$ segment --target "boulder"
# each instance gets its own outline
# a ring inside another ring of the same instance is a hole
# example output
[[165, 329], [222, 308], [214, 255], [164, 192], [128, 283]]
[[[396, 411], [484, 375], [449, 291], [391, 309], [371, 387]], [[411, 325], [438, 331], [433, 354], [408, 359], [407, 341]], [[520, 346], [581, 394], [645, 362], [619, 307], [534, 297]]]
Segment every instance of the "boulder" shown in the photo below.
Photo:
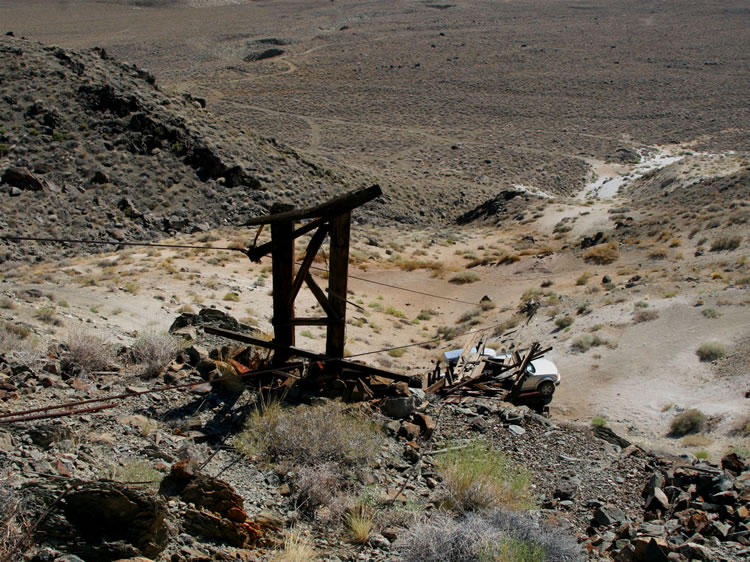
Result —
[[629, 519], [623, 510], [611, 504], [607, 504], [598, 508], [594, 513], [593, 520], [596, 525], [601, 526], [609, 526], [620, 523], [628, 522]]
[[386, 416], [394, 418], [398, 418], [402, 419], [407, 418], [413, 414], [419, 404], [417, 400], [414, 396], [402, 397], [395, 397], [386, 397], [381, 404], [381, 413]]
[[33, 191], [41, 191], [47, 189], [47, 184], [46, 180], [37, 176], [28, 169], [24, 167], [11, 167], [6, 169], [2, 177], [2, 182], [19, 189]]
[[40, 489], [36, 498], [36, 507], [49, 513], [41, 522], [34, 534], [39, 544], [48, 544], [87, 560], [110, 560], [143, 556], [155, 558], [167, 547], [168, 531], [166, 520], [167, 511], [163, 501], [152, 494], [117, 483], [90, 482], [80, 484], [64, 496], [64, 501], [58, 501], [59, 493]]

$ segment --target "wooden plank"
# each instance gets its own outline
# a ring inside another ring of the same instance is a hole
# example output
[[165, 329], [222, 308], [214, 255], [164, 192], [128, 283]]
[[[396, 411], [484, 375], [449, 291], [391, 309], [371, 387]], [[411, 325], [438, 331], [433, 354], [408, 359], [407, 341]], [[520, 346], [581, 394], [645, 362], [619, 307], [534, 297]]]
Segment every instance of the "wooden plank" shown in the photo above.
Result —
[[[273, 316], [274, 340], [284, 346], [293, 346], [295, 342], [294, 326], [290, 323], [294, 315], [294, 304], [290, 299], [290, 291], [293, 281], [294, 253], [293, 222], [284, 222], [271, 224], [271, 234], [275, 244], [272, 259], [273, 293]], [[287, 358], [283, 352], [274, 355], [274, 363], [284, 362]], [[277, 204], [272, 208], [285, 208]]]
[[305, 209], [296, 209], [253, 218], [247, 221], [243, 226], [253, 226], [263, 224], [274, 224], [326, 216], [330, 217], [348, 212], [380, 196], [383, 192], [378, 184], [369, 187], [348, 192], [335, 197], [321, 204]]
[[327, 317], [296, 317], [291, 319], [291, 324], [294, 326], [327, 326], [331, 320]]
[[328, 326], [326, 344], [326, 354], [330, 357], [343, 357], [344, 353], [346, 324], [346, 301], [348, 282], [348, 269], [350, 234], [351, 218], [351, 211], [332, 217], [330, 224], [330, 248], [328, 289], [330, 305], [336, 313], [336, 318], [332, 319]]
[[462, 354], [458, 359], [454, 368], [454, 382], [457, 382], [463, 379], [465, 375], [464, 371], [473, 347], [475, 347], [476, 342], [481, 338], [481, 333], [475, 333], [465, 340], [465, 343], [462, 348]]
[[305, 281], [311, 291], [325, 311], [330, 319], [338, 319], [338, 313], [332, 306], [326, 295], [320, 287], [315, 281], [311, 274], [308, 273], [305, 277]]
[[298, 270], [290, 291], [290, 305], [291, 307], [298, 294], [304, 280], [309, 271], [309, 269], [323, 242], [328, 233], [328, 225], [322, 225], [313, 236], [308, 245], [305, 256]]
[[[262, 257], [273, 251], [274, 245], [273, 239], [259, 246], [250, 248], [244, 252], [252, 262], [259, 262]], [[319, 218], [304, 225], [293, 231], [292, 238], [295, 239], [308, 233], [325, 223], [329, 219]]]

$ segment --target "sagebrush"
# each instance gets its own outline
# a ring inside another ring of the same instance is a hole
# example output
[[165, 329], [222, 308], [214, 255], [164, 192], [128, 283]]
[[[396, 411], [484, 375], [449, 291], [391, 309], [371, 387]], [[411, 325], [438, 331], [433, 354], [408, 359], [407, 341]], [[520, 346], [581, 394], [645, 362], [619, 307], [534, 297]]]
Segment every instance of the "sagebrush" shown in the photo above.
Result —
[[138, 367], [139, 374], [146, 377], [153, 377], [159, 375], [169, 364], [180, 349], [180, 345], [177, 339], [166, 333], [151, 331], [138, 336], [131, 347], [131, 353], [133, 361]]
[[444, 513], [438, 513], [407, 531], [395, 546], [405, 562], [461, 562], [493, 560], [507, 560], [515, 562], [540, 562], [544, 560], [560, 562], [576, 562], [586, 560], [585, 555], [574, 537], [566, 534], [562, 531], [543, 524], [529, 514], [503, 510], [494, 510], [480, 513], [470, 513], [455, 519]]

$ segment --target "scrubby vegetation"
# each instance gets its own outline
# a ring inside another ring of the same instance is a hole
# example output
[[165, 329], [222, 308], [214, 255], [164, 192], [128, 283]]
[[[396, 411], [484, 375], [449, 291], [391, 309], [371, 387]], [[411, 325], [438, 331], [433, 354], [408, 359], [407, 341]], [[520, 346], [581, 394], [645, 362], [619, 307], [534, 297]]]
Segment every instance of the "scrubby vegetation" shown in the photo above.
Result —
[[180, 348], [179, 342], [172, 336], [166, 333], [154, 332], [148, 332], [141, 335], [136, 339], [131, 348], [131, 352], [133, 360], [138, 367], [139, 374], [146, 377], [153, 377], [159, 375], [169, 364], [173, 359], [175, 355]]
[[700, 345], [696, 352], [700, 360], [706, 362], [715, 360], [724, 357], [727, 353], [727, 347], [721, 343], [715, 342], [707, 342]]
[[702, 431], [705, 425], [706, 417], [702, 412], [696, 409], [690, 409], [675, 416], [670, 425], [670, 434], [673, 436], [680, 437], [685, 435]]
[[86, 330], [79, 328], [70, 331], [62, 342], [66, 352], [63, 356], [62, 365], [64, 370], [85, 374], [110, 368], [114, 363], [114, 351], [112, 345], [100, 335]]
[[478, 513], [468, 513], [456, 519], [442, 513], [434, 515], [409, 531], [397, 544], [405, 562], [482, 561], [540, 562], [545, 561], [562, 561], [575, 562], [585, 560], [585, 556], [573, 537], [565, 534], [560, 530], [545, 526], [531, 515], [499, 509]]
[[462, 511], [474, 511], [502, 506], [513, 508], [528, 507], [531, 503], [529, 473], [517, 467], [499, 451], [493, 449], [481, 442], [474, 442], [464, 446], [449, 446], [435, 461], [446, 486], [448, 494], [444, 502], [445, 507]]

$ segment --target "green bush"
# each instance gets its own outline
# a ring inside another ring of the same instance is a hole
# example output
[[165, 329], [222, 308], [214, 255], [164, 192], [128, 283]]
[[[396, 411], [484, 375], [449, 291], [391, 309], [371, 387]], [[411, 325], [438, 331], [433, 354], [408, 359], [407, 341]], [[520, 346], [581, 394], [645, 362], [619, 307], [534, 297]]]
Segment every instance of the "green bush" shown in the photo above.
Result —
[[706, 419], [705, 415], [697, 409], [691, 409], [677, 415], [672, 421], [670, 427], [670, 434], [673, 436], [680, 437], [688, 434], [697, 433], [703, 430]]
[[605, 418], [601, 417], [593, 417], [591, 421], [591, 425], [595, 427], [603, 427], [607, 425], [607, 421]]
[[557, 328], [561, 330], [570, 326], [574, 323], [574, 318], [568, 315], [560, 317], [555, 319], [555, 324]]
[[725, 356], [727, 353], [727, 347], [721, 343], [715, 342], [705, 342], [699, 347], [696, 352], [700, 360], [706, 362], [715, 360]]
[[496, 450], [483, 443], [475, 442], [465, 446], [449, 447], [436, 457], [436, 465], [447, 489], [447, 495], [443, 506], [464, 511], [473, 511], [503, 506], [516, 509], [531, 506], [530, 487], [530, 477], [528, 472], [514, 465], [512, 461]]

